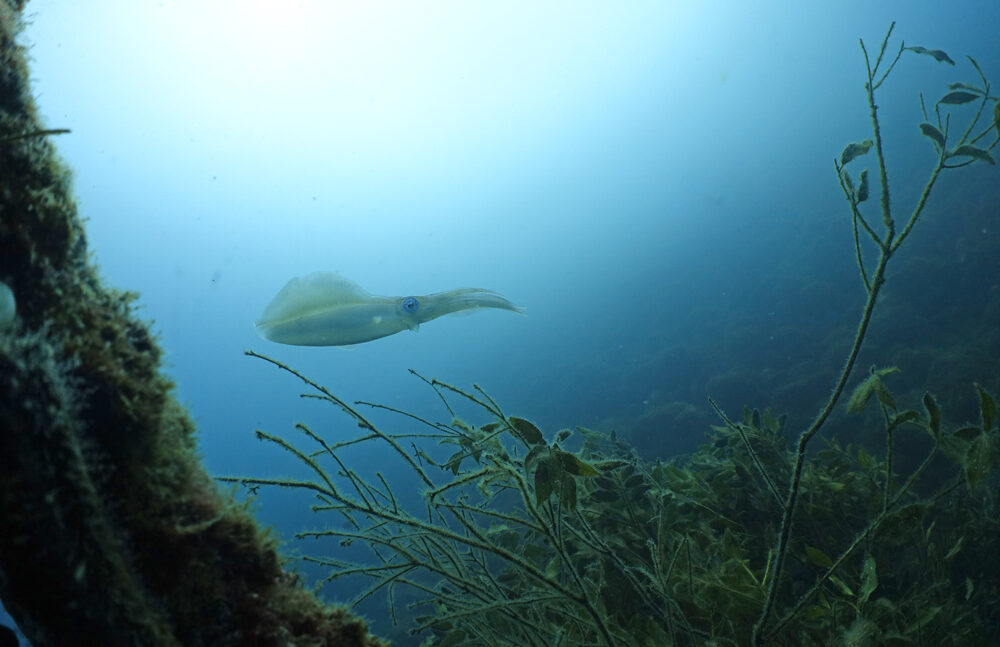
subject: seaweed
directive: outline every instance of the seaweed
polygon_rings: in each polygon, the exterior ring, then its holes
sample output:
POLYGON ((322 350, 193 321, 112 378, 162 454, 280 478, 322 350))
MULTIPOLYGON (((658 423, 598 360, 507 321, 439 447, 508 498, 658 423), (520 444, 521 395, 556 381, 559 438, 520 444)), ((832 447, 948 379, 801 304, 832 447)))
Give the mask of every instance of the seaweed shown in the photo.
POLYGON ((735 420, 709 400, 720 420, 703 446, 690 456, 651 461, 639 456, 622 436, 580 427, 545 433, 529 420, 510 415, 479 385, 464 389, 412 372, 437 394, 449 423, 369 402, 346 402, 292 367, 252 351, 246 352, 302 380, 311 390, 303 395, 338 407, 362 434, 336 443, 303 423, 296 424, 311 449, 259 429, 256 437, 279 446, 309 468, 309 478, 220 477, 251 489, 267 486, 304 490, 318 499, 312 510, 329 520, 321 529, 299 532, 297 538, 367 545, 369 562, 307 554, 303 560, 329 570, 317 587, 342 577, 367 578, 355 604, 385 592, 394 622, 413 613, 412 633, 426 632, 425 645, 786 645, 943 644, 987 644, 1000 640, 998 491, 1000 446, 995 397, 978 384, 979 423, 953 426, 930 392, 908 407, 890 388, 897 367, 874 367, 849 390, 889 264, 920 219, 940 174, 978 162, 989 163, 1000 136, 998 100, 975 59, 969 58, 982 84, 953 84, 925 115, 918 129, 933 144, 937 159, 912 211, 904 219, 893 213, 876 94, 906 51, 954 64, 945 52, 900 44, 894 56, 886 56, 894 25, 890 27, 873 62, 862 40, 872 137, 846 146, 833 165, 849 209, 858 272, 866 297, 856 332, 831 393, 810 424, 789 443, 785 416, 749 407, 735 420), (420 505, 407 507, 381 471, 367 477, 344 456, 348 449, 364 443, 384 443, 423 489, 420 505), (866 435, 885 439, 881 455, 819 434, 843 400, 848 415, 877 407, 882 425, 866 435), (923 454, 902 470, 896 460, 901 442, 923 454), (397 417, 391 433, 366 410, 397 417), (875 170, 850 171, 874 152, 875 170), (458 403, 471 408, 477 423, 457 417, 458 403), (401 606, 403 589, 418 597, 401 606), (963 113, 969 121, 962 129, 953 127, 963 113), (992 121, 982 122, 992 101, 992 121))

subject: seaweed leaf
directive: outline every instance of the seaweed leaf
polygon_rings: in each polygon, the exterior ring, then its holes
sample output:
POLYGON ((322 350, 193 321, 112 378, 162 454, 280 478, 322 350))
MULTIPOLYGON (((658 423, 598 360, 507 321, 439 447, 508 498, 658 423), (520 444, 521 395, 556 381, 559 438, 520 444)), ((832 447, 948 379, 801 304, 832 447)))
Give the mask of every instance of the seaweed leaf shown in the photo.
POLYGON ((841 175, 845 184, 850 192, 853 194, 855 191, 854 183, 846 169, 841 169, 841 175))
POLYGON ((971 84, 962 82, 952 82, 947 85, 949 90, 957 90, 961 89, 968 90, 978 93, 980 95, 984 94, 983 90, 971 84))
POLYGON ((859 413, 863 411, 873 393, 886 406, 895 410, 895 404, 891 394, 882 382, 881 377, 898 371, 898 367, 892 367, 876 370, 873 366, 869 376, 856 387, 849 398, 847 404, 847 411, 854 413, 859 413))
POLYGON ((865 154, 870 150, 873 145, 873 140, 869 139, 858 143, 852 143, 847 145, 842 152, 840 159, 841 166, 845 165, 857 157, 865 154))
POLYGON ((532 468, 535 462, 539 460, 543 454, 547 454, 548 447, 543 444, 533 445, 524 460, 524 468, 526 474, 530 474, 532 468))
POLYGON ((467 637, 467 632, 463 629, 456 629, 447 632, 442 640, 437 645, 437 647, 456 647, 461 644, 467 637))
POLYGON ((982 95, 962 90, 954 90, 943 96, 938 102, 940 104, 959 105, 971 102, 981 98, 982 95))
POLYGON ((930 123, 925 122, 918 125, 923 135, 933 140, 941 150, 945 147, 945 140, 944 136, 939 129, 930 123))
POLYGON ((997 414, 996 404, 992 397, 978 384, 975 384, 978 394, 980 402, 981 420, 983 433, 987 432, 992 428, 993 424, 996 420, 997 414))
POLYGON ((859 447, 858 452, 858 460, 859 464, 864 470, 869 471, 874 470, 878 466, 875 460, 863 447, 859 447))
POLYGON ((987 162, 991 165, 995 165, 995 161, 987 150, 969 145, 963 145, 958 147, 948 155, 949 157, 958 156, 966 156, 987 162))
POLYGON ((939 438, 940 432, 941 410, 933 395, 926 391, 923 397, 923 403, 928 415, 927 422, 928 428, 932 436, 936 440, 939 438))
POLYGON ((588 463, 584 462, 572 453, 559 450, 554 450, 564 471, 577 476, 594 477, 600 474, 598 470, 588 463))
POLYGON ((599 502, 608 503, 617 501, 621 498, 618 493, 603 489, 599 489, 589 493, 592 499, 599 502))
POLYGON ((923 501, 903 506, 887 515, 877 529, 878 537, 884 542, 890 545, 897 545, 910 540, 914 528, 918 528, 931 503, 923 501))
POLYGON ((834 575, 830 575, 829 581, 838 587, 843 594, 847 596, 853 596, 854 594, 851 588, 841 579, 834 575))
POLYGON ((904 49, 920 54, 924 54, 929 55, 939 62, 945 62, 951 65, 955 65, 954 61, 942 50, 933 50, 918 46, 911 47, 905 47, 904 49))
POLYGON ((821 568, 829 568, 833 563, 830 557, 820 550, 816 548, 806 545, 805 550, 808 558, 811 563, 821 568))
POLYGON ((867 200, 869 196, 869 192, 868 169, 863 169, 860 175, 859 182, 859 186, 857 190, 857 202, 861 203, 867 200))
POLYGON ((525 419, 513 416, 509 416, 509 420, 512 427, 517 433, 522 441, 529 445, 533 445, 543 443, 544 439, 540 430, 532 423, 525 419))
POLYGON ((946 560, 950 560, 960 552, 962 547, 964 543, 965 536, 963 534, 948 551, 943 558, 946 560))
POLYGON ((978 485, 990 471, 994 465, 994 455, 991 435, 983 433, 976 438, 969 446, 965 459, 965 471, 970 493, 974 491, 978 485))
MULTIPOLYGON (((881 380, 881 379, 877 379, 874 381, 873 388, 874 392, 878 400, 885 406, 894 411, 896 410, 894 399, 891 393, 881 380)), ((893 369, 887 372, 893 372, 899 369, 893 369)), ((878 375, 879 378, 882 376, 878 375)))
MULTIPOLYGON (((956 463, 960 465, 964 463, 971 441, 974 437, 958 433, 966 430, 958 430, 958 432, 951 434, 942 434, 938 440, 938 446, 943 454, 956 463)), ((965 428, 970 431, 980 432, 978 427, 965 428)))
POLYGON ((552 468, 552 462, 551 458, 547 457, 539 461, 538 465, 535 471, 535 476, 534 480, 536 504, 540 505, 547 500, 553 491, 556 483, 556 477, 552 468))
POLYGON ((889 429, 891 430, 908 422, 913 422, 919 419, 919 413, 913 410, 906 410, 891 417, 889 425, 889 429))
POLYGON ((871 554, 867 554, 862 567, 861 580, 861 585, 858 596, 859 602, 863 603, 868 600, 872 592, 874 592, 878 585, 878 581, 876 563, 871 554))
POLYGON ((557 554, 551 558, 544 568, 545 575, 551 578, 555 578, 559 574, 562 564, 560 556, 557 554))
POLYGON ((560 504, 566 511, 571 512, 575 511, 577 504, 577 488, 575 480, 569 477, 565 477, 559 480, 559 492, 560 504))
POLYGON ((978 426, 965 426, 955 430, 952 434, 955 437, 967 442, 971 442, 981 435, 983 432, 978 426))

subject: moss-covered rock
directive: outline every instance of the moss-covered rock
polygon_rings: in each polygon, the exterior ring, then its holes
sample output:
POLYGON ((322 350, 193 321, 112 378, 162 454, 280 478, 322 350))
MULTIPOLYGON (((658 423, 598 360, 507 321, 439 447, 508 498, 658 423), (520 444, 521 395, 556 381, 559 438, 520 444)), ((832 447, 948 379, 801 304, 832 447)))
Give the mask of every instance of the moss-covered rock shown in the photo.
POLYGON ((17 304, 17 317, 0 335, 0 598, 36 647, 47 645, 379 645, 361 621, 342 609, 325 606, 303 588, 297 577, 283 570, 274 539, 259 527, 246 509, 221 492, 198 462, 191 419, 174 398, 171 382, 160 372, 160 350, 153 334, 132 312, 133 295, 104 286, 88 256, 86 239, 71 192, 69 169, 59 160, 40 123, 30 92, 24 48, 17 43, 19 2, 0 1, 0 281, 10 287, 17 304))

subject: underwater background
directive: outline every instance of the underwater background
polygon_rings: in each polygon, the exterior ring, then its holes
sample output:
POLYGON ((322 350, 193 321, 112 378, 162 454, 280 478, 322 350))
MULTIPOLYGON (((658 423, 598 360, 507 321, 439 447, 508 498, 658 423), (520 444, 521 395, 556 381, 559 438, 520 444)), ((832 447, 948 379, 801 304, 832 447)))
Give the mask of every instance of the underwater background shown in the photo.
MULTIPOLYGON (((965 55, 973 55, 989 77, 1000 80, 1000 5, 990 2, 695 3, 346 3, 180 2, 101 2, 88 6, 40 0, 27 5, 35 90, 49 127, 73 130, 54 140, 71 167, 91 247, 109 284, 140 293, 142 310, 160 333, 169 372, 201 429, 199 444, 209 471, 218 475, 293 476, 303 468, 253 437, 255 428, 288 435, 297 421, 347 437, 355 432, 329 408, 298 398, 302 385, 242 352, 249 348, 290 364, 346 400, 369 400, 438 420, 446 417, 435 394, 406 369, 462 386, 479 384, 511 412, 530 419, 548 433, 576 424, 619 433, 648 459, 692 452, 715 422, 707 396, 735 415, 746 404, 788 413, 790 434, 806 425, 827 396, 851 340, 864 296, 853 255, 850 219, 832 165, 845 143, 869 136, 860 39, 877 44, 895 19, 897 38, 952 54, 956 68, 916 56, 903 62, 883 88, 880 112, 897 208, 908 211, 937 156, 920 132, 920 92, 936 96, 955 78, 977 79, 965 55), (284 347, 257 338, 252 323, 289 278, 319 270, 338 271, 377 295, 424 294, 462 287, 492 288, 527 309, 527 317, 494 310, 451 318, 349 349, 284 347)), ((919 226, 894 265, 858 369, 874 364, 900 366, 895 393, 933 391, 959 423, 978 412, 973 382, 1000 391, 1000 185, 993 167, 977 164, 942 178, 919 226)), ((259 518, 284 537, 321 524, 301 496, 269 491, 258 498, 259 518)), ((864 427, 838 413, 826 432, 864 444, 864 427)), ((340 581, 322 590, 329 600, 350 600, 361 584, 340 581)), ((376 470, 387 457, 368 448, 351 457, 361 469, 376 470)), ((362 609, 377 634, 392 631, 375 603, 362 609)), ((339 547, 289 541, 288 552, 337 552, 339 547)))

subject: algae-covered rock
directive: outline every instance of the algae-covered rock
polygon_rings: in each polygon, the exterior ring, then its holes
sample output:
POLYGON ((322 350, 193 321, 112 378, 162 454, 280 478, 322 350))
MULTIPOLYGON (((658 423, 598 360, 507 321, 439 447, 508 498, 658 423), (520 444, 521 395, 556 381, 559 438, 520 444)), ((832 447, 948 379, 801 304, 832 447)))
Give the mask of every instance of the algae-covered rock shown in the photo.
POLYGON ((343 609, 325 606, 303 588, 297 577, 284 571, 274 541, 243 508, 220 490, 198 462, 191 419, 175 399, 170 381, 160 371, 160 349, 152 332, 132 311, 134 296, 105 286, 88 257, 86 239, 70 190, 69 171, 57 157, 30 95, 25 49, 16 42, 19 3, 2 0, 0 12, 0 276, 17 298, 17 320, 0 334, 0 590, 2 602, 34 645, 379 645, 362 622, 343 609))

